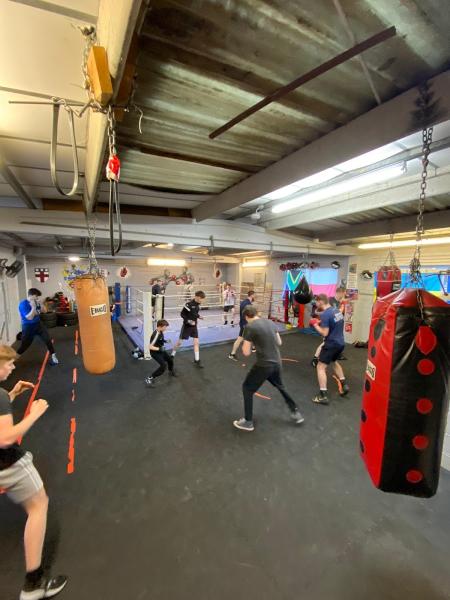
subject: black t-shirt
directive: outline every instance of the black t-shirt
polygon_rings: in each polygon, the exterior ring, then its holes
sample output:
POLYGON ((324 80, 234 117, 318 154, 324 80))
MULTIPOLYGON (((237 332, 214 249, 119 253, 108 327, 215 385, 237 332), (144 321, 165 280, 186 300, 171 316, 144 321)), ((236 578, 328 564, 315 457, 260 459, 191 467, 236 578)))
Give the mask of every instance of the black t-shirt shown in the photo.
MULTIPOLYGON (((150 340, 150 346, 155 346, 159 348, 159 351, 163 350, 166 341, 162 332, 156 329, 152 334, 150 340)), ((155 352, 157 351, 151 350, 151 352, 155 352)))
POLYGON ((276 364, 281 365, 281 357, 277 340, 277 336, 278 330, 273 321, 266 319, 256 319, 247 325, 243 334, 244 340, 252 342, 256 349, 256 366, 272 366, 276 364))
MULTIPOLYGON (((25 453, 16 442, 13 445, 7 448, 0 448, 0 470, 4 470, 8 468, 24 456, 25 453)), ((0 416, 8 415, 12 415, 12 409, 9 395, 4 389, 0 388, 0 416)))
POLYGON ((340 308, 342 301, 337 299, 334 297, 330 297, 329 299, 329 303, 332 307, 337 309, 340 310, 340 308))
POLYGON ((184 325, 196 326, 198 318, 199 318, 200 304, 193 299, 186 303, 183 308, 180 314, 183 320, 184 325))
POLYGON ((241 301, 240 306, 240 327, 245 327, 247 323, 246 319, 243 313, 246 307, 251 305, 252 301, 248 298, 241 301))

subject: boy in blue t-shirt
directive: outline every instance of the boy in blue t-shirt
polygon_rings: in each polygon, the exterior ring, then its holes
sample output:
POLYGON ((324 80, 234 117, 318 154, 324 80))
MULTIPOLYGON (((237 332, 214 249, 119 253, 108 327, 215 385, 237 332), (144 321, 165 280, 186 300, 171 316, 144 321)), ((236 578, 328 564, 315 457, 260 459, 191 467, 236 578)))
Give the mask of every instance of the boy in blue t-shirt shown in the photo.
POLYGON ((21 317, 22 327, 22 335, 21 344, 17 351, 19 355, 23 354, 33 342, 34 337, 39 336, 46 345, 51 356, 50 361, 50 365, 57 365, 59 361, 56 356, 54 347, 48 331, 42 323, 40 318, 41 308, 39 300, 41 296, 41 291, 35 288, 28 289, 27 299, 22 300, 19 304, 19 312, 21 317))
POLYGON ((327 385, 327 366, 332 363, 339 385, 340 395, 344 396, 349 393, 349 389, 342 367, 337 361, 341 355, 345 347, 344 334, 344 317, 341 311, 331 306, 327 295, 321 293, 317 298, 317 307, 320 312, 320 319, 311 319, 310 324, 318 333, 324 337, 324 342, 319 354, 317 367, 317 373, 319 385, 319 394, 313 398, 313 402, 320 404, 328 404, 327 385))

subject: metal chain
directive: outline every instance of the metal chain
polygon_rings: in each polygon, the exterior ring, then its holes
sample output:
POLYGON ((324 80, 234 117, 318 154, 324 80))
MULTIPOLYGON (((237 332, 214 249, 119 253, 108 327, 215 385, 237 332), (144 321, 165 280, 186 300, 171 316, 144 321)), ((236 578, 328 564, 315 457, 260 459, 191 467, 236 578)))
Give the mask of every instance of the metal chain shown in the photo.
POLYGON ((94 26, 78 27, 85 39, 85 46, 83 50, 82 64, 81 66, 83 77, 83 85, 87 93, 89 100, 93 101, 92 87, 88 72, 87 66, 89 55, 91 49, 95 44, 97 40, 96 35, 96 30, 94 26))
POLYGON ((96 219, 95 214, 93 218, 89 215, 86 215, 86 220, 88 232, 89 240, 88 258, 89 262, 89 273, 95 276, 99 276, 99 268, 95 253, 96 227, 96 219))
POLYGON ((111 105, 109 105, 107 114, 108 126, 108 131, 109 155, 117 155, 116 146, 116 124, 115 120, 114 111, 111 105))
POLYGON ((427 110, 430 102, 431 96, 429 92, 429 86, 425 84, 419 87, 419 92, 420 96, 417 104, 421 110, 423 127, 422 134, 422 168, 418 209, 418 214, 416 228, 416 245, 413 257, 410 264, 410 279, 418 286, 417 293, 417 298, 421 315, 422 321, 424 320, 424 309, 423 302, 419 287, 423 287, 423 283, 421 269, 421 243, 424 232, 424 217, 427 186, 428 168, 429 162, 430 148, 432 141, 433 131, 433 127, 426 125, 427 110))

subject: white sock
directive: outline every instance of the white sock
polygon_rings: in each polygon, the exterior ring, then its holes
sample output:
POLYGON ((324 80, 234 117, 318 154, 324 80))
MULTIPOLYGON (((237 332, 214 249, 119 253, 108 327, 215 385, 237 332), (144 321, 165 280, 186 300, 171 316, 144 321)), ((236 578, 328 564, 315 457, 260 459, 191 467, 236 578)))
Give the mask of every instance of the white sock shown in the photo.
POLYGON ((194 353, 195 361, 199 361, 200 360, 199 355, 199 350, 194 350, 194 353))
POLYGON ((172 353, 171 356, 174 357, 175 357, 176 353, 176 352, 175 348, 173 351, 172 349, 172 353))

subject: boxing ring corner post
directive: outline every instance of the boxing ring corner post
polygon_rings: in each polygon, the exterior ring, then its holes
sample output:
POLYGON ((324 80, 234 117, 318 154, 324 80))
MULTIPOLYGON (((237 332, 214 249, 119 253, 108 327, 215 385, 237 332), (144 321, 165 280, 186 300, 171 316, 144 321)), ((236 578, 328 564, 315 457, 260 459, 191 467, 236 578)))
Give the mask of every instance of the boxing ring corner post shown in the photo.
POLYGON ((152 299, 152 295, 150 291, 143 291, 143 343, 144 347, 143 350, 145 358, 149 359, 150 357, 149 343, 152 332, 153 320, 152 299))

